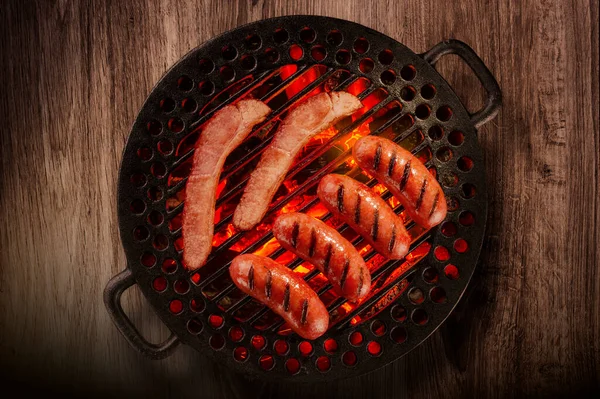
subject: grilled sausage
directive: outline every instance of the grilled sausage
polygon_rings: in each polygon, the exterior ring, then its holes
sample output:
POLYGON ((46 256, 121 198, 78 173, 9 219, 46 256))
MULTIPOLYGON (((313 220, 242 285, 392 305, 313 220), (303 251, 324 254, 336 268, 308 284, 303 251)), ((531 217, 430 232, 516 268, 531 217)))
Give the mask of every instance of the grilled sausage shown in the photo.
POLYGON ((270 146, 265 150, 256 168, 252 173, 239 204, 236 209, 233 218, 233 225, 242 230, 248 230, 255 226, 263 218, 274 195, 283 181, 295 158, 305 144, 313 137, 322 131, 361 108, 363 104, 354 96, 345 92, 319 93, 310 98, 291 111, 279 127, 270 146))
POLYGON ((408 214, 414 222, 426 228, 430 228, 438 224, 445 219, 447 208, 444 193, 436 179, 431 175, 425 165, 421 162, 408 151, 389 140, 372 136, 366 136, 357 141, 353 149, 353 155, 359 166, 386 186, 391 193, 401 202, 408 214))
POLYGON ((325 306, 317 295, 301 277, 289 269, 269 258, 251 254, 245 254, 235 257, 230 267, 230 275, 234 283, 240 290, 265 304, 284 319, 297 334, 306 339, 316 339, 327 331, 329 322, 329 315, 325 306))
POLYGON ((234 149, 246 138, 256 124, 262 122, 270 111, 269 107, 257 100, 242 100, 236 104, 227 106, 217 112, 206 124, 196 144, 192 168, 186 184, 186 194, 183 217, 184 262, 189 269, 197 269, 203 266, 211 251, 214 225, 215 197, 222 167, 227 156, 234 149))
POLYGON ((273 230, 274 235, 282 246, 317 267, 328 279, 337 293, 353 302, 357 301, 367 295, 370 289, 371 281, 369 271, 361 256, 351 243, 343 237, 338 232, 321 221, 305 214, 299 213, 287 213, 279 216, 274 223, 273 230))
POLYGON ((339 217, 370 243, 373 248, 386 257, 393 259, 402 259, 408 251, 411 239, 403 224, 401 218, 395 214, 388 204, 365 185, 347 176, 332 174, 328 174, 320 181, 317 192, 322 203, 335 215, 339 217))

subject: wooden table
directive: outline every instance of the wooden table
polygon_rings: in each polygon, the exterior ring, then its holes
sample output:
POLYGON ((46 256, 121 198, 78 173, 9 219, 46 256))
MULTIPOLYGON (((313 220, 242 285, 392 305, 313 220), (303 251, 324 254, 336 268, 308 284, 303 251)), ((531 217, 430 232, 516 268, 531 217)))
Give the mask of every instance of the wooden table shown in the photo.
MULTIPOLYGON (((598 1, 466 1, 443 5, 438 1, 306 1, 34 1, 12 0, 0 5, 1 136, 0 207, 0 373, 23 391, 150 397, 345 397, 456 397, 461 396, 570 395, 600 391, 600 180, 598 17, 598 1), (133 351, 112 325, 100 297, 107 280, 126 265, 118 235, 115 188, 121 154, 132 122, 148 93, 167 68, 194 47, 213 36, 250 21, 286 14, 322 14, 355 21, 377 29, 420 53, 443 39, 457 38, 470 44, 495 74, 504 92, 504 106, 497 119, 480 130, 480 140, 485 152, 490 204, 487 233, 476 277, 457 312, 431 339, 401 360, 364 377, 322 385, 275 385, 246 381, 184 346, 165 361, 150 361, 133 351)), ((483 102, 482 90, 469 70, 450 56, 439 67, 472 110, 483 102)), ((126 310, 150 340, 157 342, 168 334, 137 290, 125 294, 126 310)))

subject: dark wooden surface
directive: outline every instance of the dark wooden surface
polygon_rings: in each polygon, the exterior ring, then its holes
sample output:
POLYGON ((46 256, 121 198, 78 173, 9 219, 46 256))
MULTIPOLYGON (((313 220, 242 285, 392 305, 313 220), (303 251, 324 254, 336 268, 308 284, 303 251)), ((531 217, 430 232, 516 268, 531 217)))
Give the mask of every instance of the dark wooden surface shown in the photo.
MULTIPOLYGON (((0 157, 0 362, 3 378, 19 383, 20 390, 62 391, 72 394, 89 393, 139 397, 332 397, 359 398, 483 396, 487 397, 567 395, 600 391, 600 200, 598 171, 600 167, 598 36, 598 1, 535 1, 312 1, 38 1, 10 0, 0 4, 0 157), (194 47, 213 36, 244 23, 272 16, 302 13, 328 15, 355 21, 377 29, 421 53, 445 38, 457 38, 470 44, 489 66, 504 91, 504 106, 498 118, 480 130, 480 140, 486 155, 490 207, 487 235, 477 274, 458 311, 438 333, 406 357, 368 376, 324 385, 272 385, 243 379, 183 346, 166 361, 151 362, 131 350, 110 322, 100 297, 106 281, 125 266, 115 216, 115 189, 120 157, 132 121, 149 91, 169 66, 194 47)), ((472 110, 484 101, 480 86, 466 68, 451 57, 439 67, 472 110)), ((167 333, 136 290, 125 294, 126 310, 151 340, 158 341, 167 333)))

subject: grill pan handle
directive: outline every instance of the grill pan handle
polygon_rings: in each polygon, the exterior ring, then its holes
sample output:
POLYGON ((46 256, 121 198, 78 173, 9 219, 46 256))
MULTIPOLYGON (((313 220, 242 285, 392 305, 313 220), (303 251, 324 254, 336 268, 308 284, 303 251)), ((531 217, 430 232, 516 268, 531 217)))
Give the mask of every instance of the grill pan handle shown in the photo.
POLYGON ((142 336, 122 309, 121 302, 121 296, 124 291, 134 285, 136 282, 131 271, 127 268, 112 278, 108 283, 104 291, 104 302, 110 316, 116 326, 132 347, 150 358, 158 360, 169 356, 178 345, 180 340, 172 333, 164 342, 157 345, 149 342, 142 336))
POLYGON ((445 55, 450 54, 456 54, 469 66, 481 83, 487 93, 486 103, 481 110, 470 114, 471 120, 475 127, 478 128, 495 117, 499 110, 502 102, 502 94, 499 86, 495 78, 474 50, 465 43, 458 40, 447 40, 439 43, 423 54, 423 58, 433 66, 445 55))

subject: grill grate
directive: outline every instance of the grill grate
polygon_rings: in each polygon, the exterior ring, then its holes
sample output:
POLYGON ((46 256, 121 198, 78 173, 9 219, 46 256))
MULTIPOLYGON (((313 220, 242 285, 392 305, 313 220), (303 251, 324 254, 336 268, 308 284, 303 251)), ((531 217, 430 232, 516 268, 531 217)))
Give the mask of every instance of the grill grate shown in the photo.
POLYGON ((500 102, 496 83, 472 50, 456 42, 444 43, 421 57, 386 36, 350 22, 321 17, 284 17, 254 23, 223 35, 194 50, 172 68, 152 92, 135 122, 123 159, 119 184, 119 212, 121 235, 129 262, 128 268, 110 283, 104 296, 109 310, 119 328, 135 347, 155 358, 167 355, 180 340, 242 372, 270 377, 315 380, 357 375, 381 366, 413 349, 441 324, 460 298, 474 269, 485 227, 486 206, 482 157, 473 127, 492 117, 500 102), (194 144, 205 122, 223 107, 249 95, 264 101, 274 110, 226 161, 219 186, 213 251, 204 268, 190 273, 182 264, 181 218, 194 144), (231 225, 232 214, 250 173, 288 110, 309 96, 323 90, 346 90, 360 97, 364 109, 313 139, 292 167, 262 223, 250 232, 236 232, 231 225), (418 156, 443 185, 448 201, 449 215, 442 225, 427 232, 405 217, 402 207, 383 186, 362 172, 351 158, 351 144, 366 133, 389 137, 418 156), (373 288, 368 297, 356 306, 337 296, 317 269, 278 246, 269 228, 276 214, 291 211, 306 212, 334 227, 355 245, 371 269, 373 288), (331 316, 331 326, 326 335, 309 343, 291 332, 280 317, 240 291, 231 283, 227 270, 235 255, 255 252, 275 259, 301 274, 323 299, 331 316), (388 262, 347 226, 327 212, 316 196, 316 184, 327 173, 345 173, 373 188, 403 219, 413 238, 409 256, 402 260, 388 262), (433 63, 449 48, 463 56, 495 100, 476 115, 469 115, 447 84, 426 61, 433 63), (120 292, 137 282, 166 325, 177 335, 159 346, 148 344, 125 317, 119 304, 120 292))

